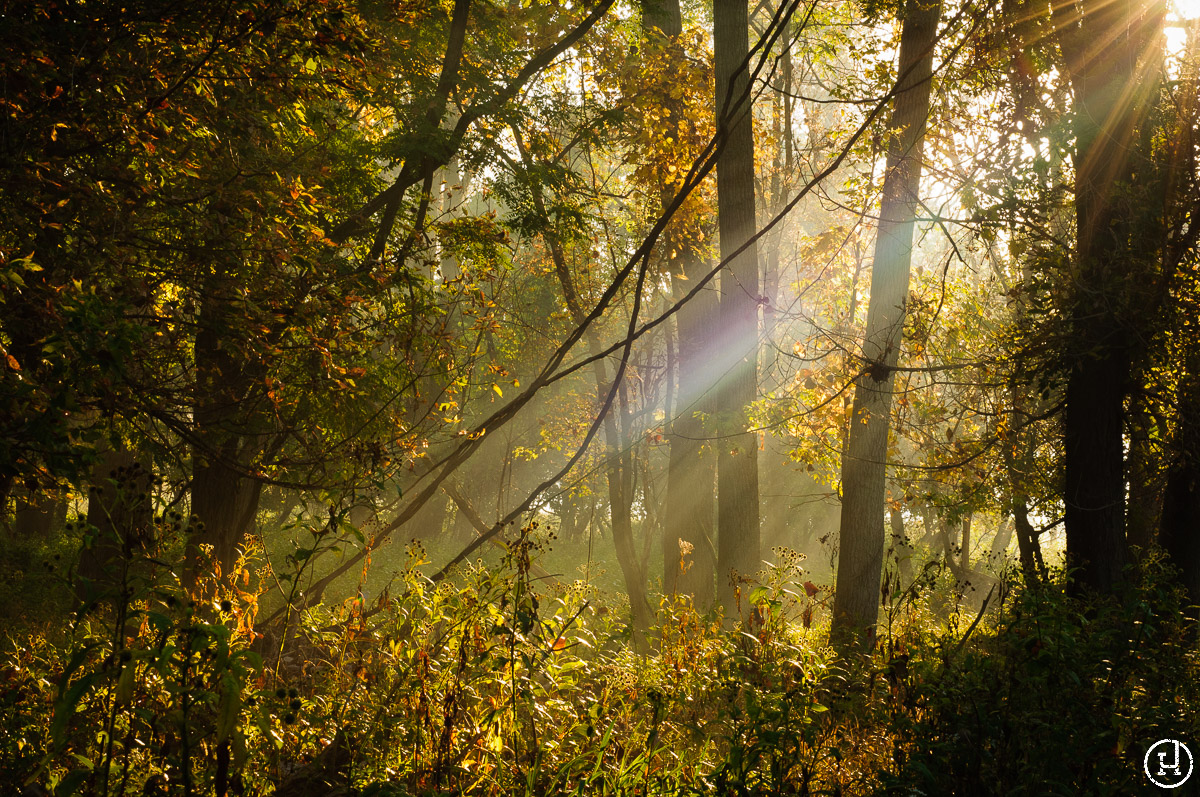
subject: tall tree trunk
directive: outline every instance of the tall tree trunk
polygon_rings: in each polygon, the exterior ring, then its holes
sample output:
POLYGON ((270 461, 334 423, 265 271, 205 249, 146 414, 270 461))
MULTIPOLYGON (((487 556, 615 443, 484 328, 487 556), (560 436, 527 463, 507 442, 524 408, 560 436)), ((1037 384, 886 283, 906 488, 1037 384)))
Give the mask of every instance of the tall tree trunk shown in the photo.
POLYGON ((859 633, 863 642, 873 642, 885 540, 884 515, 886 464, 895 368, 899 357, 909 280, 915 216, 918 204, 924 135, 929 111, 933 53, 941 7, 940 0, 907 0, 901 34, 898 79, 891 123, 894 133, 889 145, 874 259, 863 356, 865 368, 855 381, 854 400, 842 473, 843 496, 837 579, 831 635, 838 644, 850 644, 859 633))
MULTIPOLYGON (((691 596, 695 606, 703 610, 711 606, 714 598, 714 576, 716 572, 716 555, 714 543, 714 525, 716 458, 705 423, 705 416, 710 409, 714 375, 711 366, 709 322, 716 311, 716 291, 703 290, 678 312, 678 387, 675 416, 671 424, 667 491, 664 512, 664 593, 691 596)), ((699 280, 707 267, 697 258, 689 257, 682 267, 689 280, 699 280)), ((679 295, 686 292, 688 282, 675 281, 679 295)))
POLYGON ((1013 524, 1011 518, 1006 515, 1000 518, 989 550, 988 561, 989 566, 993 568, 1002 567, 1006 561, 1006 553, 1013 535, 1013 524))
POLYGON ((212 561, 228 577, 239 554, 239 548, 253 525, 261 494, 262 482, 248 477, 245 472, 261 448, 261 441, 247 421, 254 415, 251 399, 253 378, 226 323, 221 281, 213 278, 207 286, 194 348, 196 378, 194 413, 196 443, 193 447, 193 475, 191 491, 191 509, 201 526, 188 542, 190 566, 194 573, 205 566, 200 545, 212 545, 212 561))
MULTIPOLYGON (((668 432, 670 447, 662 540, 664 593, 691 596, 694 605, 704 611, 713 604, 716 561, 714 541, 714 513, 716 502, 716 453, 708 438, 704 417, 711 412, 715 374, 711 345, 710 324, 717 311, 716 289, 705 288, 677 312, 677 391, 668 432)), ((673 268, 672 287, 676 299, 681 298, 710 270, 693 235, 677 235, 674 227, 667 228, 678 256, 673 268)), ((646 37, 660 35, 676 40, 683 31, 679 0, 646 0, 643 5, 643 26, 646 37)), ((672 140, 682 141, 679 128, 684 123, 680 103, 668 93, 662 98, 669 115, 664 120, 672 140)), ((664 182, 660 189, 661 206, 665 209, 675 197, 675 187, 664 182)))
POLYGON ((718 525, 717 569, 718 591, 729 618, 739 609, 750 609, 740 598, 739 580, 757 572, 760 566, 760 544, 757 434, 749 430, 748 408, 757 394, 759 268, 756 244, 746 245, 756 231, 756 217, 751 89, 748 72, 749 30, 747 0, 714 0, 713 25, 715 68, 715 101, 719 132, 725 139, 717 164, 718 214, 721 258, 727 263, 721 277, 718 343, 722 363, 728 365, 716 392, 717 442, 718 525))
POLYGON ((1054 15, 1066 72, 1074 92, 1075 172, 1076 248, 1071 277, 1077 289, 1071 308, 1075 349, 1067 384, 1064 435, 1065 475, 1064 493, 1068 567, 1076 568, 1076 585, 1109 593, 1121 580, 1128 553, 1125 534, 1124 407, 1131 366, 1129 312, 1132 306, 1131 256, 1139 233, 1119 216, 1116 183, 1137 184, 1131 153, 1159 72, 1154 66, 1148 80, 1139 70, 1139 61, 1152 58, 1151 43, 1161 32, 1162 8, 1155 0, 1124 2, 1084 0, 1055 7, 1054 15))

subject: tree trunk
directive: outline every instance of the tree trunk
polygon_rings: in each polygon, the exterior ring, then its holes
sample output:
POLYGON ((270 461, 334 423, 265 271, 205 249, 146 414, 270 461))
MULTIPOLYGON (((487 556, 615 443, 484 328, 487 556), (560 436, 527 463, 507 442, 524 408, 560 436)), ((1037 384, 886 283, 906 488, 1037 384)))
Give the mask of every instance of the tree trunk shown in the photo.
MULTIPOLYGON (((1175 456, 1168 473, 1161 518, 1160 541, 1172 561, 1181 571, 1181 580, 1192 604, 1200 604, 1200 473, 1200 372, 1192 370, 1181 385, 1176 433, 1174 442, 1175 456)), ((1196 358, 1195 366, 1200 366, 1200 358, 1196 358)))
POLYGON ((889 511, 889 516, 891 532, 891 544, 890 549, 896 561, 901 590, 906 589, 912 584, 912 548, 907 538, 902 510, 893 506, 889 511))
POLYGON ((1024 411, 1025 397, 1015 382, 1010 384, 1010 392, 1013 408, 1009 415, 1008 438, 1000 442, 1007 483, 1008 504, 1007 508, 1012 517, 1018 542, 1019 559, 1026 584, 1031 585, 1039 583, 1045 579, 1045 567, 1042 558, 1038 536, 1029 519, 1029 497, 1027 483, 1034 463, 1035 449, 1034 431, 1030 426, 1030 414, 1024 411))
POLYGON ((82 599, 90 601, 124 586, 132 556, 146 548, 153 540, 153 511, 151 502, 152 472, 141 463, 133 452, 124 449, 110 450, 105 452, 94 468, 88 495, 87 524, 90 530, 90 542, 81 550, 76 583, 76 593, 82 599))
POLYGON ((50 493, 36 492, 18 499, 12 525, 13 536, 20 541, 33 539, 46 540, 56 531, 62 528, 67 513, 67 502, 62 492, 57 491, 50 493))
POLYGON ((961 520, 960 553, 959 566, 964 573, 969 574, 971 567, 971 558, 970 554, 971 548, 972 515, 967 515, 961 520))
POLYGON ((915 216, 918 204, 924 135, 929 108, 933 53, 941 7, 940 1, 907 0, 901 34, 898 79, 891 126, 895 132, 889 144, 863 349, 864 370, 856 379, 846 455, 842 473, 843 497, 837 579, 831 637, 839 644, 852 644, 855 637, 868 644, 873 643, 885 540, 884 512, 887 452, 895 367, 898 361, 908 289, 915 216))
POLYGON ((191 510, 201 526, 188 542, 190 567, 195 575, 207 566, 200 552, 200 545, 212 545, 212 564, 228 577, 239 554, 239 549, 255 520, 262 484, 246 475, 245 471, 261 447, 259 438, 248 422, 255 412, 249 401, 253 380, 226 323, 220 281, 214 278, 206 286, 200 321, 200 329, 195 338, 194 350, 196 377, 194 414, 196 443, 193 447, 193 477, 191 491, 191 510))
MULTIPOLYGON (((690 596, 695 607, 705 611, 713 604, 716 567, 714 540, 714 511, 716 503, 716 453, 710 442, 704 416, 712 411, 712 391, 717 373, 712 359, 710 326, 718 307, 716 290, 709 286, 682 307, 677 314, 676 397, 667 415, 670 425, 667 434, 670 446, 662 541, 664 594, 690 596)), ((666 231, 678 256, 672 265, 674 298, 681 299, 710 269, 693 237, 671 225, 666 231)), ((643 5, 643 34, 648 37, 660 35, 673 40, 683 32, 679 0, 646 0, 643 5)), ((679 130, 683 120, 681 104, 668 93, 662 99, 669 114, 663 121, 675 141, 682 140, 679 130)), ((674 200, 675 188, 666 182, 659 188, 663 210, 674 200)))
MULTIPOLYGON (((601 420, 605 450, 605 473, 607 482, 614 547, 630 601, 635 645, 641 649, 646 649, 646 634, 650 628, 652 617, 647 590, 647 574, 640 568, 632 533, 633 471, 632 443, 626 390, 623 382, 617 385, 617 399, 601 420)), ((531 186, 531 200, 544 225, 543 237, 547 244, 571 319, 577 325, 583 325, 586 315, 570 269, 563 243, 553 226, 539 187, 531 186)), ((591 365, 596 384, 598 402, 604 402, 613 388, 604 360, 597 358, 591 365)), ((589 325, 584 334, 591 355, 596 356, 602 349, 600 338, 594 326, 589 325)), ((518 126, 512 128, 522 160, 527 168, 534 165, 525 147, 518 126)))
MULTIPOLYGON (((716 458, 703 417, 711 408, 710 392, 713 386, 710 353, 706 344, 710 338, 708 325, 716 310, 716 291, 703 290, 681 309, 677 316, 678 334, 678 389, 676 401, 676 415, 671 424, 667 492, 664 510, 664 593, 691 595, 695 606, 704 611, 714 600, 714 575, 716 571, 714 528, 716 458)), ((683 267, 689 280, 698 280, 706 269, 702 261, 690 257, 683 267)), ((677 292, 685 292, 687 283, 676 280, 677 292)))
POLYGON ((1006 553, 1013 535, 1013 524, 1009 516, 1002 516, 998 524, 989 552, 989 565, 994 568, 1004 566, 1007 558, 1006 553))
POLYGON ((748 409, 757 392, 759 268, 756 244, 746 245, 756 231, 753 132, 748 62, 748 10, 746 0, 714 0, 713 27, 715 65, 715 101, 719 133, 725 141, 716 166, 720 252, 726 267, 721 276, 718 340, 715 347, 726 370, 716 392, 718 518, 717 577, 719 594, 728 618, 750 609, 741 598, 741 581, 755 574, 761 565, 760 546, 757 433, 749 431, 748 409))
POLYGON ((1076 569, 1076 586, 1110 593, 1121 580, 1128 553, 1125 535, 1124 406, 1130 375, 1130 318, 1135 263, 1130 256, 1147 232, 1131 229, 1118 210, 1117 183, 1136 186, 1132 148, 1156 83, 1157 69, 1143 75, 1138 61, 1152 59, 1151 42, 1161 33, 1162 9, 1156 2, 1113 3, 1106 0, 1082 0, 1073 6, 1054 7, 1054 17, 1066 72, 1074 92, 1075 151, 1075 199, 1077 238, 1071 280, 1077 289, 1070 311, 1073 327, 1073 365, 1068 376, 1064 433, 1065 476, 1064 493, 1068 567, 1076 569))

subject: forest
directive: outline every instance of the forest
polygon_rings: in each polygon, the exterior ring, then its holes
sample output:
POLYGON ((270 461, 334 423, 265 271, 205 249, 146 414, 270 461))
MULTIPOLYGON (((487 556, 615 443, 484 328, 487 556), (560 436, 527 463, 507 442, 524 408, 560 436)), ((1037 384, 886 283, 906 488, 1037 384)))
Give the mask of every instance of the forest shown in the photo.
POLYGON ((429 795, 1103 795, 1188 793, 1200 713, 1200 0, 4 0, 0 19, 0 794, 414 797, 429 795))

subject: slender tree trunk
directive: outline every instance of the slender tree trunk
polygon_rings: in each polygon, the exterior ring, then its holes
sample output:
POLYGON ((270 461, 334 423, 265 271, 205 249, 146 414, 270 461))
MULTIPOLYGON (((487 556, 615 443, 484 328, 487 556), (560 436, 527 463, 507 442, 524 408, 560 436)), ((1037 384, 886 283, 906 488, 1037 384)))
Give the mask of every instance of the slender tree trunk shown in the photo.
POLYGON ((891 542, 890 549, 895 557, 901 589, 906 589, 912 582, 912 548, 908 541, 902 510, 893 506, 889 511, 889 515, 891 534, 891 542))
MULTIPOLYGON (((716 502, 716 455, 703 417, 712 411, 712 391, 716 376, 711 348, 711 323, 717 312, 717 292, 710 288, 703 290, 677 312, 676 395, 672 412, 668 410, 670 447, 662 540, 664 594, 690 595, 694 605, 704 611, 713 604, 716 563, 714 540, 714 513, 716 502)), ((672 282, 675 299, 679 299, 710 270, 692 236, 679 236, 673 227, 667 229, 679 257, 674 265, 672 282)), ((673 40, 683 32, 679 0, 647 0, 643 4, 643 32, 647 37, 660 35, 673 40)), ((680 103, 667 93, 663 102, 669 113, 663 122, 671 128, 671 137, 679 141, 683 116, 680 103)), ((665 209, 674 198, 674 186, 664 183, 660 188, 661 206, 665 209)))
POLYGON ((1064 493, 1068 566, 1076 569, 1076 585, 1110 593, 1121 580, 1126 559, 1124 454, 1125 400, 1130 377, 1132 337, 1126 314, 1132 305, 1130 241, 1139 235, 1119 216, 1116 183, 1137 184, 1131 153, 1157 77, 1157 67, 1148 76, 1139 71, 1139 62, 1152 60, 1151 42, 1161 31, 1162 6, 1155 2, 1109 2, 1105 0, 1084 0, 1054 9, 1065 69, 1074 92, 1076 150, 1075 169, 1076 248, 1071 277, 1078 289, 1071 310, 1075 348, 1067 385, 1064 433, 1065 476, 1064 493))
POLYGON ((863 350, 864 369, 855 382, 854 399, 842 476, 843 496, 837 580, 831 636, 839 644, 850 644, 859 633, 864 643, 873 643, 885 538, 884 524, 887 451, 895 367, 898 361, 908 289, 915 215, 917 210, 924 136, 929 109, 933 54, 941 5, 939 0, 907 0, 901 34, 898 81, 891 126, 895 132, 889 146, 863 350))
POLYGON ((959 565, 964 574, 969 575, 971 568, 971 558, 970 554, 971 548, 972 515, 966 515, 961 522, 960 549, 960 554, 959 565))
POLYGON ((726 141, 717 163, 717 191, 721 258, 727 263, 721 275, 718 350, 727 369, 717 389, 717 442, 718 524, 717 571, 718 591, 729 618, 739 609, 744 613, 750 608, 741 598, 740 582, 756 573, 761 565, 760 544, 757 434, 749 430, 748 410, 757 392, 759 268, 756 244, 746 245, 756 231, 756 218, 752 106, 748 71, 749 31, 747 0, 714 0, 713 16, 717 126, 726 141))
MULTIPOLYGON (((617 386, 617 400, 601 421, 605 450, 605 465, 614 547, 630 601, 635 643, 640 648, 646 648, 646 636, 653 618, 647 591, 647 574, 640 567, 632 532, 633 472, 632 445, 626 388, 624 383, 617 386)), ((553 227, 538 186, 532 186, 531 199, 545 226, 544 238, 547 243, 568 310, 574 324, 582 324, 586 315, 571 273, 562 241, 553 227)), ((613 387, 603 359, 596 359, 592 365, 597 391, 598 401, 603 402, 613 387)), ((593 325, 589 326, 584 335, 591 354, 595 356, 602 350, 601 341, 593 325)), ((526 166, 533 165, 518 128, 514 125, 513 130, 518 149, 526 166)))

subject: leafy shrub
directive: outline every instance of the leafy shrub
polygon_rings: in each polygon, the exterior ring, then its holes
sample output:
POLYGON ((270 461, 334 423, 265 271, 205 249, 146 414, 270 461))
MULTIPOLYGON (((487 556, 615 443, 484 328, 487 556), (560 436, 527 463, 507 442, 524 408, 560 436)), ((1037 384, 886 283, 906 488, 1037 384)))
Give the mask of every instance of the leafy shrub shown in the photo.
POLYGON ((1122 601, 1070 598, 1061 584, 1018 591, 1000 617, 996 631, 964 647, 946 637, 909 652, 891 716, 892 733, 905 742, 898 745, 894 770, 885 777, 887 794, 1128 794, 1149 788, 1141 766, 1146 749, 1161 737, 1200 739, 1200 683, 1194 625, 1184 619, 1182 593, 1172 582, 1160 559, 1150 556, 1136 574, 1136 582, 1122 601))

